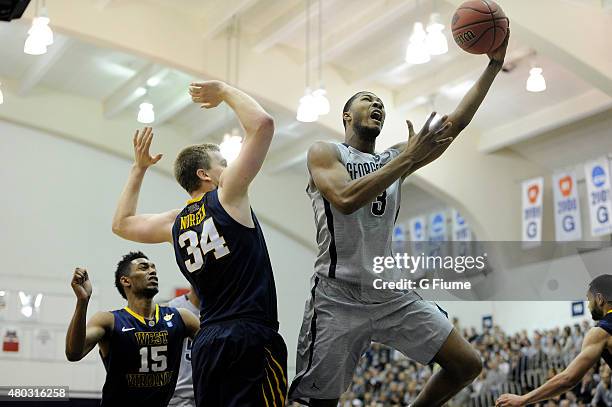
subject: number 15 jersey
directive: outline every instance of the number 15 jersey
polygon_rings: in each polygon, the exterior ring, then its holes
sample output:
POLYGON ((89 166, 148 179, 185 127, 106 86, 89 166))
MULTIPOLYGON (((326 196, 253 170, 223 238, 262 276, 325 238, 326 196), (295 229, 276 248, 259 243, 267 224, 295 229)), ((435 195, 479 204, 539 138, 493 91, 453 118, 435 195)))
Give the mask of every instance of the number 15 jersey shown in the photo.
POLYGON ((271 263, 262 230, 255 214, 251 212, 255 227, 251 228, 243 225, 232 218, 221 205, 218 196, 218 188, 205 194, 202 198, 188 201, 186 206, 178 215, 173 226, 173 242, 176 260, 181 271, 196 290, 201 302, 200 317, 202 326, 213 323, 235 319, 247 319, 261 323, 278 331, 277 303, 276 292, 271 263))

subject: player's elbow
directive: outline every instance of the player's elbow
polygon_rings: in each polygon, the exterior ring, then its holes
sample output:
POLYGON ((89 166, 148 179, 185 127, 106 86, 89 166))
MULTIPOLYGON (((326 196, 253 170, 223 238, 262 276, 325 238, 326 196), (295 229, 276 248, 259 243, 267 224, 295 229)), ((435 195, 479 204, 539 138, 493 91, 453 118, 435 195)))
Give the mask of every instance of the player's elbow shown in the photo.
POLYGON ((354 201, 354 200, 349 197, 338 197, 333 204, 339 212, 345 215, 349 215, 353 213, 359 209, 358 205, 354 201))
POLYGON ((82 355, 79 353, 77 353, 72 351, 66 350, 65 354, 68 361, 72 362, 76 362, 81 360, 82 359, 82 355))
POLYGON ((274 120, 269 114, 263 114, 258 120, 256 133, 258 137, 265 138, 272 138, 274 134, 275 129, 275 125, 274 120))
POLYGON ((569 389, 575 386, 578 382, 580 378, 573 375, 567 372, 563 372, 558 375, 559 386, 563 389, 569 389))

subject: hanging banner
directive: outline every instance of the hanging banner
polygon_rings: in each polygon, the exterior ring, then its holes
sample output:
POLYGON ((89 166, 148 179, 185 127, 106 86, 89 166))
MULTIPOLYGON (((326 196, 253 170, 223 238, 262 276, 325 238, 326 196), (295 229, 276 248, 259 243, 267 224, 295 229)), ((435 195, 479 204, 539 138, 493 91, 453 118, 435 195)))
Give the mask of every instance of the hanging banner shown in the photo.
POLYGON ((412 254, 417 255, 424 252, 426 246, 425 242, 427 241, 426 222, 424 217, 416 217, 409 220, 409 237, 411 242, 412 254))
POLYGON ((542 239, 542 215, 543 177, 533 178, 522 183, 522 207, 523 211, 522 222, 522 242, 531 243, 529 246, 539 245, 542 239))
POLYGON ((589 203, 590 212, 591 230, 592 236, 600 236, 612 233, 612 204, 610 194, 610 174, 609 161, 607 157, 603 157, 597 160, 589 162, 585 164, 585 177, 588 194, 587 199, 589 203))
POLYGON ((472 241, 471 232, 469 226, 465 220, 456 209, 452 209, 452 241, 472 241))
POLYGON ((574 241, 582 239, 582 231, 580 205, 578 197, 576 177, 574 171, 568 171, 564 172, 558 172, 553 175, 554 211, 555 219, 555 229, 556 241, 574 241))
POLYGON ((443 249, 444 242, 448 240, 447 237, 446 214, 442 212, 436 212, 429 215, 429 248, 428 252, 429 256, 444 256, 443 249))

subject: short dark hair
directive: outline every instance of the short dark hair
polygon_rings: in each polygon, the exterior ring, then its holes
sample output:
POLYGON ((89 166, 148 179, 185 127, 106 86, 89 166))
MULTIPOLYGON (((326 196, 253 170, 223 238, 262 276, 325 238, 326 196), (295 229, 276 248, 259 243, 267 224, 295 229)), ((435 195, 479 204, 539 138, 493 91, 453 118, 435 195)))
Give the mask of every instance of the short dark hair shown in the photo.
POLYGON ((346 123, 344 119, 344 113, 348 112, 354 100, 356 99, 363 94, 370 93, 372 92, 364 91, 360 91, 355 94, 350 98, 349 99, 344 106, 343 111, 342 119, 344 128, 346 129, 346 123))
POLYGON ((178 183, 189 193, 191 193, 199 188, 201 180, 197 177, 197 170, 202 169, 207 170, 211 168, 211 161, 209 151, 215 151, 219 152, 220 148, 217 144, 209 143, 204 144, 188 146, 179 153, 174 164, 174 176, 178 183))
POLYGON ((612 275, 608 274, 603 274, 593 279, 589 285, 589 291, 593 294, 601 294, 607 302, 612 302, 612 275))
POLYGON ((133 260, 140 258, 144 258, 148 260, 148 257, 140 251, 133 251, 135 252, 130 252, 122 257, 122 259, 118 262, 117 267, 115 273, 115 285, 117 289, 123 298, 127 299, 124 288, 121 283, 120 279, 125 276, 129 276, 130 272, 130 265, 133 260))

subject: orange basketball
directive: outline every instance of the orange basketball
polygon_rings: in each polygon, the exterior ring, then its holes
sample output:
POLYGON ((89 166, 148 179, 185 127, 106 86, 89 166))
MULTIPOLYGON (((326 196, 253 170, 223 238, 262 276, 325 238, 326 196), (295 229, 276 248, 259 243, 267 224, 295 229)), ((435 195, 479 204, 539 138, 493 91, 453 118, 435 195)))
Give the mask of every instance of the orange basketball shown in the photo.
POLYGON ((471 0, 463 3, 456 11, 452 20, 452 31, 455 42, 464 50, 473 54, 485 54, 495 50, 502 44, 505 39, 508 32, 509 20, 499 5, 493 1, 489 0, 471 0))

